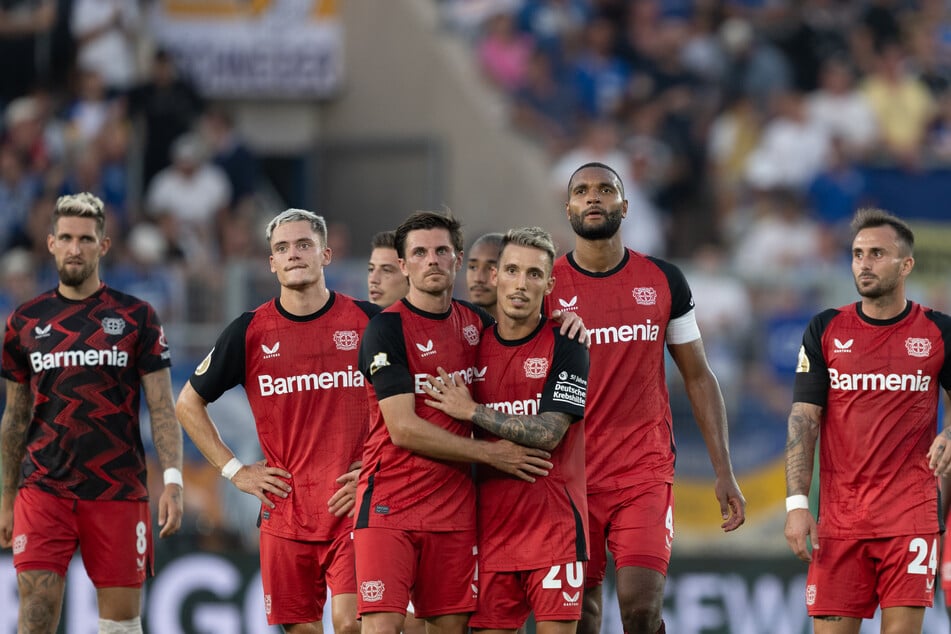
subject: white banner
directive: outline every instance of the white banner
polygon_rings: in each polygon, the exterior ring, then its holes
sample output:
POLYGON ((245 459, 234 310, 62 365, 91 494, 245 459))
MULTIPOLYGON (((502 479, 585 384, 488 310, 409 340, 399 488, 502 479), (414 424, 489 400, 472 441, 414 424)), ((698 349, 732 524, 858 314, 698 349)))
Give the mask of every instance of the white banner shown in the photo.
POLYGON ((161 0, 154 3, 150 18, 151 28, 159 46, 169 51, 180 67, 205 97, 248 98, 325 98, 335 95, 341 86, 343 67, 343 29, 335 0, 161 0))

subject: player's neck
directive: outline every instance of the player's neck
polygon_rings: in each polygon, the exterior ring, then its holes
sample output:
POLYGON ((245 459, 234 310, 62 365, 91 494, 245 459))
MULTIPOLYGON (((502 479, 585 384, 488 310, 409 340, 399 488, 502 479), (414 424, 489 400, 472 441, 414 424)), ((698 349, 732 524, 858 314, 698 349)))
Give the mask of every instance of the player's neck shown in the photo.
POLYGON ((625 249, 621 240, 620 231, 610 238, 599 240, 591 240, 579 237, 576 240, 573 256, 576 264, 584 270, 597 273, 610 271, 617 267, 623 260, 625 249))
POLYGON ((533 317, 522 319, 512 319, 500 311, 497 320, 497 330, 499 337, 507 341, 514 341, 522 339, 531 335, 538 326, 541 319, 541 313, 533 317))
POLYGON ((303 289, 293 289, 282 286, 280 297, 280 306, 290 314, 301 317, 311 315, 321 310, 329 300, 330 292, 324 284, 308 286, 303 289))
POLYGON ((439 292, 433 293, 426 292, 416 288, 411 285, 406 297, 407 301, 415 307, 425 312, 436 314, 443 314, 451 308, 452 292, 451 288, 439 292))
POLYGON ((907 300, 903 293, 896 293, 896 294, 875 298, 871 298, 863 297, 861 304, 863 314, 871 319, 882 320, 888 320, 898 316, 907 308, 907 300))
POLYGON ((92 275, 78 286, 69 286, 60 282, 58 286, 58 291, 60 295, 69 300, 80 301, 89 297, 98 291, 101 286, 101 281, 98 275, 92 275))

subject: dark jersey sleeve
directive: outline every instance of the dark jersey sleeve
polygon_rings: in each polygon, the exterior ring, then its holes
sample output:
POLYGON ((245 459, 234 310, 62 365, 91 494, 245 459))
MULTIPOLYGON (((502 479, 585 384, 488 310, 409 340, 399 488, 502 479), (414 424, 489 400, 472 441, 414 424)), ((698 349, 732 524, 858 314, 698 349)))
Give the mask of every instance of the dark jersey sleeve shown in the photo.
POLYGON ((17 310, 7 318, 4 335, 1 376, 7 380, 22 383, 30 380, 29 364, 26 354, 21 345, 19 333, 22 321, 17 310))
POLYGON ((254 316, 254 312, 247 312, 238 317, 227 326, 217 340, 214 347, 194 372, 189 381, 197 393, 207 402, 214 402, 225 392, 235 386, 245 384, 246 352, 246 337, 248 328, 254 316))
POLYGON ((414 393, 415 388, 413 378, 409 368, 400 314, 396 312, 382 312, 368 322, 360 347, 359 362, 361 371, 372 386, 379 400, 399 394, 414 393))
POLYGON ((793 391, 793 402, 802 402, 822 406, 826 405, 828 396, 829 380, 827 365, 822 348, 822 337, 828 325, 834 317, 840 313, 837 309, 829 309, 815 316, 810 322, 804 334, 797 363, 793 391))
POLYGON ((927 318, 932 320, 938 328, 941 334, 944 345, 945 356, 939 378, 941 386, 946 390, 951 390, 951 316, 941 312, 933 310, 926 313, 927 318))
POLYGON ((137 367, 141 376, 171 366, 171 359, 168 344, 165 338, 164 331, 156 312, 149 303, 141 302, 143 317, 141 324, 141 336, 138 341, 137 358, 137 367))
POLYGON ((589 353, 585 346, 560 334, 556 328, 554 332, 554 344, 552 363, 540 401, 539 412, 549 411, 562 412, 572 415, 576 421, 583 418, 586 399, 587 382, 589 367, 589 353))
POLYGON ((379 306, 371 302, 364 300, 354 300, 354 303, 366 314, 368 318, 372 318, 381 312, 382 310, 379 306))
POLYGON ((676 319, 686 314, 694 308, 694 302, 689 285, 682 271, 675 265, 655 257, 647 256, 648 259, 661 269, 667 279, 671 294, 671 305, 670 320, 676 319))

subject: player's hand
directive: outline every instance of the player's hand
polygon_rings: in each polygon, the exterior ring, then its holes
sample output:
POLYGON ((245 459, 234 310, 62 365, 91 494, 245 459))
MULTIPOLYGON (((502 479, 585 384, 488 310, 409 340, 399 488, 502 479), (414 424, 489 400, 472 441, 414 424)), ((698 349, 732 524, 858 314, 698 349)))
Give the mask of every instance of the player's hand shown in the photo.
POLYGON ((291 479, 291 474, 283 469, 268 466, 263 461, 242 466, 232 479, 232 483, 240 490, 256 497, 268 508, 274 508, 276 504, 269 499, 268 494, 283 498, 287 498, 291 490, 291 486, 287 480, 291 479))
POLYGON ((944 432, 951 434, 951 430, 947 429, 935 438, 932 443, 927 454, 930 469, 934 472, 936 476, 944 476, 951 475, 951 437, 944 432))
POLYGON ((355 462, 348 471, 337 478, 336 482, 342 486, 328 499, 328 509, 331 514, 337 517, 345 515, 351 517, 354 511, 356 495, 356 490, 361 470, 362 462, 355 462))
POLYGON ((738 529, 745 521, 745 510, 746 502, 732 473, 729 478, 717 479, 715 490, 723 520, 721 527, 726 533, 738 529))
POLYGON ((10 548, 12 544, 13 534, 13 510, 11 505, 9 509, 5 508, 0 509, 0 548, 10 548))
POLYGON ((160 538, 165 538, 177 532, 181 526, 183 514, 183 501, 182 488, 177 484, 171 483, 165 485, 165 488, 159 500, 158 519, 158 523, 161 529, 159 534, 160 538))
POLYGON ((425 400, 425 404, 445 413, 454 419, 471 421, 477 408, 462 377, 459 373, 449 374, 440 366, 437 370, 439 378, 427 374, 428 383, 422 383, 422 389, 429 398, 425 400))
POLYGON ((581 317, 576 312, 557 310, 552 310, 551 319, 557 323, 560 323, 560 333, 567 336, 570 339, 575 339, 580 343, 590 348, 590 339, 581 317))
POLYGON ((535 476, 546 476, 553 467, 552 463, 548 461, 550 453, 544 450, 522 446, 503 439, 495 442, 485 442, 488 455, 486 463, 498 470, 529 482, 535 482, 535 476))
POLYGON ((812 557, 808 547, 810 542, 813 549, 818 549, 817 525, 811 512, 807 509, 796 509, 787 512, 784 532, 788 543, 794 554, 803 561, 810 562, 812 557))

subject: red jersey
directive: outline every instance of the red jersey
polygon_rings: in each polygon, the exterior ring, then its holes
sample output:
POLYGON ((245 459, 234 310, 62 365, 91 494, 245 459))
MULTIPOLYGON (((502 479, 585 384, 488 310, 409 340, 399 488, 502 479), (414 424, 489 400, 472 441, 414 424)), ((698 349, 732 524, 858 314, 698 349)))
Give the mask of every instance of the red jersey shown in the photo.
POLYGON ((664 360, 668 323, 694 309, 689 287, 681 271, 670 263, 626 249, 621 263, 613 270, 603 273, 593 273, 580 269, 570 252, 557 260, 552 275, 558 281, 546 301, 546 314, 553 309, 577 312, 583 319, 591 340, 589 385, 585 421, 588 492, 602 492, 650 481, 673 482, 675 450, 664 360))
MULTIPOLYGON (((554 465, 547 476, 530 483, 513 477, 485 465, 478 467, 478 516, 480 567, 488 571, 534 570, 576 561, 587 561, 587 509, 585 481, 585 444, 583 424, 588 374, 588 351, 584 346, 558 333, 556 328, 542 320, 537 329, 526 338, 510 341, 499 338, 496 327, 487 332, 479 347, 477 367, 486 368, 485 375, 476 379, 473 387, 475 400, 493 409, 514 415, 534 415, 544 412, 562 412, 576 417, 549 459, 554 465)), ((476 427, 477 436, 497 438, 476 427)))
POLYGON ((303 317, 289 314, 275 299, 237 318, 223 331, 212 350, 189 380, 200 397, 211 403, 235 385, 243 385, 255 420, 260 444, 268 465, 290 471, 292 489, 288 498, 270 497, 276 505, 273 509, 261 506, 261 531, 297 540, 327 541, 349 530, 350 518, 338 518, 329 513, 326 502, 340 486, 334 480, 360 459, 367 432, 368 411, 364 379, 358 368, 358 346, 370 317, 379 310, 375 305, 332 291, 326 305, 317 313, 303 317))
POLYGON ((2 377, 22 384, 29 381, 34 402, 32 419, 26 434, 26 454, 23 461, 21 487, 34 487, 60 497, 87 500, 147 500, 146 463, 139 422, 141 376, 171 366, 167 342, 156 314, 148 303, 103 285, 92 295, 82 300, 67 299, 54 289, 18 307, 7 320, 2 359, 2 377))
POLYGON ((416 414, 431 423, 461 436, 471 436, 471 423, 454 419, 424 403, 426 397, 421 388, 428 374, 436 376, 438 366, 451 373, 460 371, 468 383, 486 371, 475 366, 477 348, 483 329, 493 321, 488 314, 468 302, 453 300, 449 310, 441 314, 428 313, 413 306, 404 299, 387 308, 370 322, 360 349, 360 367, 369 382, 370 431, 363 457, 363 466, 357 492, 356 528, 373 527, 435 531, 470 530, 475 528, 475 494, 470 463, 438 461, 398 447, 392 441, 379 407, 379 401, 398 394, 415 394, 416 414))
POLYGON ((906 310, 892 320, 876 320, 863 315, 860 303, 826 311, 813 318, 804 335, 794 387, 793 401, 823 406, 819 437, 820 475, 819 535, 840 538, 872 538, 939 532, 938 482, 928 465, 927 452, 937 432, 938 388, 951 386, 951 362, 948 344, 951 340, 951 318, 909 301, 906 310))

